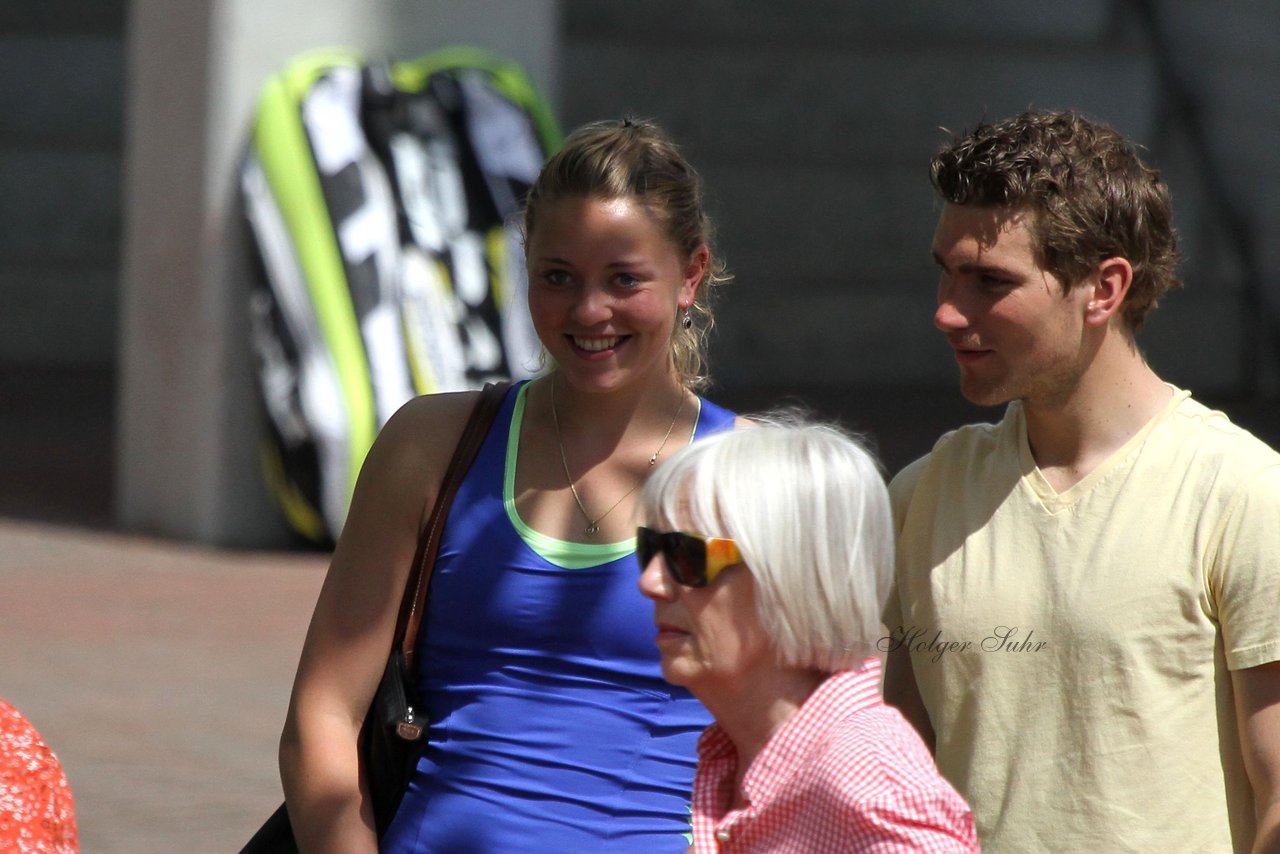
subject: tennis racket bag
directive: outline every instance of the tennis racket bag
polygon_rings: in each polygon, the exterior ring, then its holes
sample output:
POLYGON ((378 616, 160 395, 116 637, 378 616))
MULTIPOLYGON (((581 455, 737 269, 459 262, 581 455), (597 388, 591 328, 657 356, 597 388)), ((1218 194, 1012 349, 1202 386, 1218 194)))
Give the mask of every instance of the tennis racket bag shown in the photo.
POLYGON ((549 110, 520 67, 477 50, 453 47, 409 62, 369 62, 350 50, 330 50, 303 55, 267 81, 261 92, 239 182, 258 274, 250 296, 251 334, 268 428, 262 455, 267 482, 293 530, 316 543, 331 544, 342 528, 357 473, 378 430, 400 406, 414 395, 481 387, 487 381, 527 377, 537 366, 539 346, 527 313, 523 252, 516 222, 525 194, 561 137, 549 110))

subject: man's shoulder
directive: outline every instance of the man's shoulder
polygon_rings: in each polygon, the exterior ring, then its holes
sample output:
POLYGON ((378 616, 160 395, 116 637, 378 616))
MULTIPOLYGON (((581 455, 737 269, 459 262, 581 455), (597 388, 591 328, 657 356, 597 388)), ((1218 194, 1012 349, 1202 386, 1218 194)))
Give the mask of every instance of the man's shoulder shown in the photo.
POLYGON ((1010 419, 1015 417, 1016 413, 1010 413, 1002 420, 995 423, 981 422, 962 426, 944 433, 929 452, 907 465, 890 480, 890 495, 896 501, 908 499, 927 470, 968 469, 1006 453, 1016 454, 1016 439, 1010 419))
POLYGON ((1250 478, 1262 471, 1280 465, 1280 453, 1248 430, 1232 421, 1225 412, 1212 408, 1188 396, 1177 406, 1168 422, 1169 434, 1166 444, 1170 449, 1190 455, 1192 463, 1219 476, 1250 478))

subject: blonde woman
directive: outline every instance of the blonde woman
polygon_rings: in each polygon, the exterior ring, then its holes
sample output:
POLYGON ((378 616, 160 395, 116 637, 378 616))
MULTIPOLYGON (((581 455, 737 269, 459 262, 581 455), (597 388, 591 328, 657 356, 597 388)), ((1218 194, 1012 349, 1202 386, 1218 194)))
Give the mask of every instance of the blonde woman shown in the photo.
POLYGON ((545 376, 512 389, 455 499, 446 524, 418 650, 418 703, 429 715, 428 745, 398 810, 380 840, 358 764, 357 736, 390 648, 399 597, 423 522, 475 396, 441 395, 415 399, 387 424, 368 458, 306 641, 281 746, 281 768, 291 822, 303 852, 492 852, 541 851, 680 852, 686 847, 696 738, 710 716, 686 690, 665 684, 652 643, 649 608, 634 587, 634 508, 642 481, 680 447, 734 425, 734 415, 695 394, 704 382, 700 342, 710 322, 709 289, 725 276, 712 247, 698 176, 667 137, 652 123, 627 121, 592 125, 573 133, 528 194, 525 222, 529 309, 552 368, 545 376))

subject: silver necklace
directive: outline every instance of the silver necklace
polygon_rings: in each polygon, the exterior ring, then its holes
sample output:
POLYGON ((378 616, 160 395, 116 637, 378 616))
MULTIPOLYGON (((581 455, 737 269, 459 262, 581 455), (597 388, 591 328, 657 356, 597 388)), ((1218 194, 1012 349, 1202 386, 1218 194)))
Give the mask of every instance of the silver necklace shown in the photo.
MULTIPOLYGON (((578 493, 575 483, 568 466, 556 406, 556 382, 553 374, 551 393, 551 406, 555 431, 563 468, 571 493, 588 524, 584 530, 584 534, 590 536, 599 532, 599 523, 615 509, 640 486, 644 478, 638 479, 636 483, 602 514, 593 519, 586 509, 578 493)), ((660 444, 648 461, 648 467, 654 466, 672 433, 683 407, 685 395, 682 390, 675 413, 660 444)))

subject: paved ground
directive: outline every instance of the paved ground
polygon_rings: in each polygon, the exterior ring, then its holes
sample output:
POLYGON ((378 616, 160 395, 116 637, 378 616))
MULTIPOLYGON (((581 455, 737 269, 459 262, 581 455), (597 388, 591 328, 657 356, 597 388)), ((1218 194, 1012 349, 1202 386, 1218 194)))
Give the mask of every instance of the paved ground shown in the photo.
POLYGON ((236 852, 281 799, 274 753, 293 670, 324 569, 325 557, 312 554, 228 554, 71 527, 0 519, 0 694, 28 715, 62 760, 72 786, 83 850, 89 854, 138 854, 142 852, 236 852))

